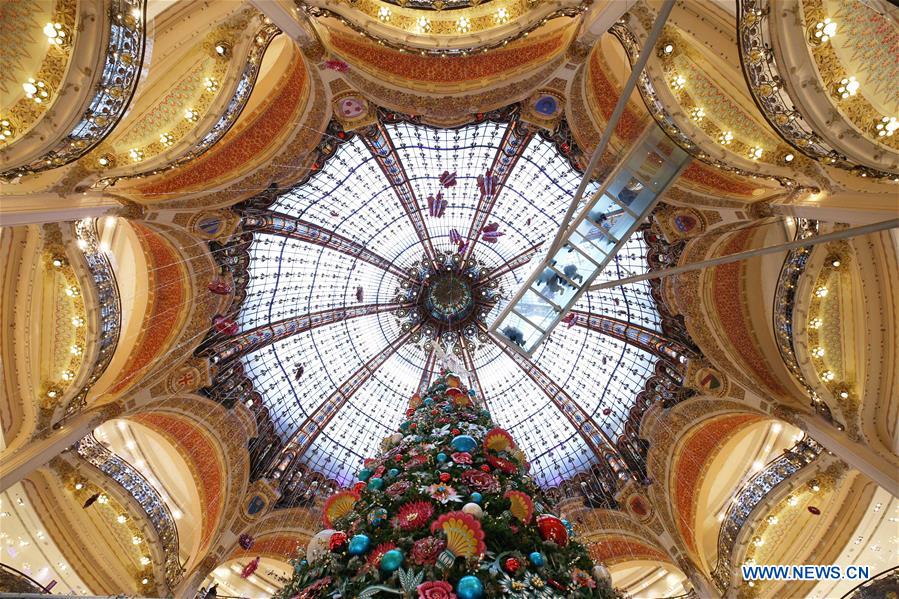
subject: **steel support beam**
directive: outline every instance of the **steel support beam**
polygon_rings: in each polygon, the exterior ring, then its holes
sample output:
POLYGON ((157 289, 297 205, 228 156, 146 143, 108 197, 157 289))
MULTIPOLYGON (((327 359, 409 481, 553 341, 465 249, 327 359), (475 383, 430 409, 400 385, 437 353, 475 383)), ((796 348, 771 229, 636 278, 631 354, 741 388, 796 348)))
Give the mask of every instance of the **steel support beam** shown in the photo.
POLYGON ((263 213, 244 217, 243 222, 245 230, 259 231, 300 240, 312 244, 321 246, 353 257, 373 265, 402 279, 411 280, 408 274, 388 260, 370 250, 364 245, 341 235, 335 232, 304 220, 275 212, 263 213))
POLYGON ((463 255, 463 262, 472 256, 474 247, 477 243, 481 229, 485 226, 495 204, 496 200, 515 165, 534 135, 533 131, 516 119, 511 122, 503 137, 491 164, 490 171, 493 176, 493 190, 491 194, 482 194, 478 200, 473 219, 466 236, 467 246, 463 255))
POLYGON ((485 396, 477 374, 473 358, 470 352, 464 344, 460 344, 460 346, 463 362, 466 370, 471 373, 471 377, 470 384, 475 391, 478 399, 482 402, 485 407, 487 406, 487 400, 485 396))
POLYGON ((692 351, 679 342, 669 339, 657 332, 647 328, 624 321, 600 315, 573 310, 562 320, 570 326, 580 326, 596 332, 601 333, 620 340, 663 359, 671 360, 675 364, 682 364, 693 355, 692 351))
POLYGON ((396 194, 420 241, 427 257, 433 262, 436 258, 436 253, 421 212, 418 201, 396 149, 383 124, 379 122, 361 133, 360 137, 371 153, 396 194))
POLYGON ((528 264, 541 247, 543 242, 539 242, 506 261, 506 262, 482 279, 476 282, 475 287, 477 287, 496 279, 519 268, 528 264))
MULTIPOLYGON (((318 436, 346 403, 361 387, 408 339, 418 329, 417 325, 383 348, 358 369, 347 379, 327 398, 309 414, 282 451, 281 456, 291 455, 290 464, 294 464, 303 457, 318 436)), ((278 459, 274 463, 280 463, 284 460, 278 459)), ((284 470, 290 470, 289 465, 284 470)))
POLYGON ((246 354, 297 334, 323 326, 359 317, 391 311, 412 305, 401 303, 389 303, 385 304, 373 304, 318 311, 260 326, 229 338, 213 346, 209 355, 210 362, 220 364, 237 356, 246 354))
POLYGON ((434 368, 436 361, 436 353, 433 349, 426 359, 417 389, 417 392, 419 396, 423 395, 427 389, 434 372, 434 368))

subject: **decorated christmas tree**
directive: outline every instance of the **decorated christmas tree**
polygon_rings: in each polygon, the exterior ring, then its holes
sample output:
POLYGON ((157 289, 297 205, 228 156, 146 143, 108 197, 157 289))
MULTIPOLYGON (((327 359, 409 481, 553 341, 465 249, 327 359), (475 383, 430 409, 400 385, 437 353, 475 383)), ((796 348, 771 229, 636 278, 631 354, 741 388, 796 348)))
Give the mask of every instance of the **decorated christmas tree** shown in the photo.
POLYGON ((552 514, 544 494, 527 473, 531 465, 508 432, 496 427, 471 390, 466 389, 457 375, 444 371, 431 385, 424 397, 413 396, 399 431, 383 441, 381 456, 365 461, 354 487, 337 492, 325 502, 323 513, 324 529, 309 542, 305 557, 295 559, 293 578, 276 596, 285 599, 390 597, 395 596, 432 599, 477 599, 483 597, 543 598, 558 597, 620 597, 609 585, 606 568, 594 566, 584 546, 574 540, 571 525, 552 514))

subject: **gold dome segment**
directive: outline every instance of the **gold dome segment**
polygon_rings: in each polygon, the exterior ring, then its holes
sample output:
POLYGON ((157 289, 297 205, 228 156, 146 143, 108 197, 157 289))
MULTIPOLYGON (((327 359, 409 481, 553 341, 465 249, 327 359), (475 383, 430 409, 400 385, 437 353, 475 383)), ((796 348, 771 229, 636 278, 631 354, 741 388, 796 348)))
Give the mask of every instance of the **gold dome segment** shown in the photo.
POLYGON ((590 2, 579 0, 566 0, 556 3, 543 3, 532 0, 497 0, 482 2, 473 2, 469 0, 450 0, 434 2, 419 0, 399 1, 361 0, 335 4, 315 0, 299 4, 311 17, 336 19, 358 33, 391 48, 427 54, 450 55, 464 55, 474 51, 483 51, 503 46, 512 41, 523 38, 552 19, 577 16, 586 10, 590 2))

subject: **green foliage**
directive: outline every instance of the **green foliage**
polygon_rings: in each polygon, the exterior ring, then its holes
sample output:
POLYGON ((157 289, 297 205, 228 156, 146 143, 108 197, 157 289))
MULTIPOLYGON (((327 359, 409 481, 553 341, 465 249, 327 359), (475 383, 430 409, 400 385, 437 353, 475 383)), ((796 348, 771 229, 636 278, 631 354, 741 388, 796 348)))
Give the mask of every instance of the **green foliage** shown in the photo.
MULTIPOLYGON (((385 439, 380 457, 365 461, 363 479, 381 478, 384 484, 379 490, 363 481, 355 485, 356 500, 352 510, 331 522, 333 528, 345 534, 348 540, 359 534, 367 535, 371 544, 361 556, 350 555, 346 543, 324 552, 310 563, 299 557, 294 561, 295 571, 291 581, 275 596, 282 599, 329 597, 419 597, 419 586, 443 580, 454 588, 463 576, 475 575, 484 586, 484 597, 584 597, 617 598, 619 594, 602 581, 596 582, 590 574, 593 564, 585 548, 574 539, 562 545, 544 539, 535 523, 537 516, 548 513, 546 496, 529 475, 526 456, 513 445, 485 448, 485 439, 495 427, 488 412, 478 407, 453 374, 445 373, 433 382, 423 398, 414 397, 400 429, 403 438, 385 439), (442 530, 431 531, 432 524, 443 514, 456 513, 472 502, 471 493, 479 493, 482 514, 475 514, 473 526, 483 532, 483 550, 470 557, 444 555, 445 562, 434 563, 448 540, 442 530), (513 503, 505 496, 510 491, 523 493, 533 501, 533 515, 524 522, 513 514, 513 503), (403 551, 403 566, 392 573, 380 569, 380 556, 391 547, 403 551), (452 443, 458 435, 470 435, 477 443, 470 452, 460 452, 452 443), (544 563, 538 567, 527 558, 536 551, 542 555, 544 563), (379 509, 386 510, 387 518, 380 522, 370 516, 379 509)), ((454 597, 442 589, 432 590, 431 598, 454 597)), ((469 505, 464 511, 475 513, 479 510, 469 505)))

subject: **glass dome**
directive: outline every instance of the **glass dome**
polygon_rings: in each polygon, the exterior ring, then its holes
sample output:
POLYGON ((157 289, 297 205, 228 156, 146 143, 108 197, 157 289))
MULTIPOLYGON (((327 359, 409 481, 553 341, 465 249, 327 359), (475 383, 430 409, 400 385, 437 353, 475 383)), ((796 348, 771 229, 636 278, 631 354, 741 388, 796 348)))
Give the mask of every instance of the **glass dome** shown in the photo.
MULTIPOLYGON (((550 487, 588 468, 598 460, 578 431, 552 400, 552 386, 565 391, 614 440, 621 432, 630 407, 653 371, 656 357, 643 349, 587 328, 560 326, 533 356, 531 367, 523 368, 486 334, 486 328, 528 274, 527 258, 553 237, 582 177, 550 136, 527 129, 514 114, 498 122, 486 120, 458 128, 442 129, 398 119, 385 119, 359 134, 343 134, 333 154, 306 181, 278 194, 265 210, 245 210, 244 215, 272 215, 312 233, 302 238, 274 227, 255 229, 249 251, 249 281, 237 322, 242 332, 305 315, 328 315, 324 323, 249 349, 240 356, 245 372, 267 407, 276 431, 284 442, 305 441, 295 459, 341 485, 352 483, 363 459, 376 454, 382 439, 398 428, 410 398, 436 367, 433 347, 467 349, 460 357, 497 423, 509 430, 530 458, 537 482, 550 487), (342 311, 371 305, 371 311, 342 311)), ((576 308, 661 332, 660 318, 647 283, 642 282, 584 295, 576 308)), ((645 242, 634 235, 601 275, 600 280, 619 278, 648 270, 645 242)))

